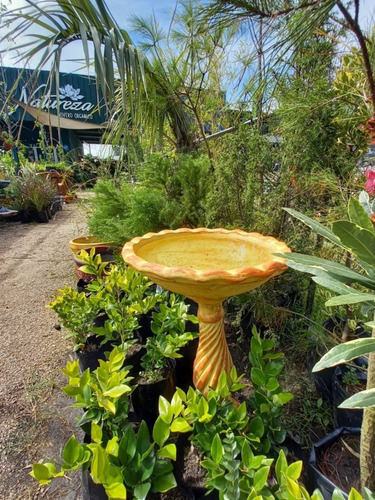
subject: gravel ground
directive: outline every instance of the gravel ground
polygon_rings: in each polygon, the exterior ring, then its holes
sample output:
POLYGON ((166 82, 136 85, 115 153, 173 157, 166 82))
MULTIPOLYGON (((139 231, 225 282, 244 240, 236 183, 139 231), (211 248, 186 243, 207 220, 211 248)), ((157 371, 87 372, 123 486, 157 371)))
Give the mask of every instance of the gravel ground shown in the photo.
POLYGON ((0 222, 0 380, 0 500, 54 499, 63 500, 77 500, 81 499, 80 486, 80 477, 77 472, 71 479, 62 479, 42 488, 29 475, 31 463, 46 458, 58 459, 65 441, 76 431, 75 426, 76 409, 67 408, 72 401, 64 396, 60 388, 67 382, 60 370, 72 356, 72 342, 63 338, 64 334, 53 327, 57 321, 55 313, 45 307, 59 289, 66 285, 75 286, 76 281, 73 262, 68 242, 72 238, 87 234, 86 219, 83 200, 66 206, 47 224, 28 224, 0 222))

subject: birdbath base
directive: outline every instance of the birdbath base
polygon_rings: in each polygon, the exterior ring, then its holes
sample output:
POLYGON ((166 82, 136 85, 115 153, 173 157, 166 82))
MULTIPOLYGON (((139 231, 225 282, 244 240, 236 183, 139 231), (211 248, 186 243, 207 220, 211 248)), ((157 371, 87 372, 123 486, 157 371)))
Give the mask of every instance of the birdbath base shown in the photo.
POLYGON ((198 303, 198 309, 199 329, 200 335, 198 348, 194 364, 193 377, 193 381, 196 388, 201 392, 205 394, 210 388, 215 388, 220 374, 224 371, 229 374, 233 365, 232 357, 229 351, 226 339, 224 327, 224 319, 225 313, 221 303, 215 304, 210 304, 198 303))

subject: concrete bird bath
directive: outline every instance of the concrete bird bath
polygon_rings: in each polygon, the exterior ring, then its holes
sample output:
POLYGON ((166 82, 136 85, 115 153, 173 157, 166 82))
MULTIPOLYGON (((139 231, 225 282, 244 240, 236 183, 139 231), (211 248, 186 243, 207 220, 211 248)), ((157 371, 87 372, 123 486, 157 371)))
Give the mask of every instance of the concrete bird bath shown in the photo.
POLYGON ((199 334, 199 344, 194 366, 193 380, 196 388, 205 394, 211 386, 215 388, 219 377, 223 370, 229 373, 233 365, 232 359, 227 344, 224 329, 224 311, 221 303, 229 297, 249 291, 257 287, 286 270, 285 259, 272 254, 291 252, 288 246, 272 237, 266 237, 256 233, 247 233, 241 230, 209 229, 204 228, 194 229, 181 228, 177 230, 165 230, 158 233, 149 233, 141 237, 137 237, 125 244, 122 251, 124 261, 164 288, 192 299, 198 303, 199 334))

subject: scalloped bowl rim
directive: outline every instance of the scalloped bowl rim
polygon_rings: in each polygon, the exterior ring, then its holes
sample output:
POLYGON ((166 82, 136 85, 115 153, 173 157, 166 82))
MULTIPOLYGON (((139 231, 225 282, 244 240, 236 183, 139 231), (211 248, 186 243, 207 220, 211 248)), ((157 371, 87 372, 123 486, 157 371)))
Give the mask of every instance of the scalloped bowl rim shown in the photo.
POLYGON ((151 274, 166 279, 180 279, 192 281, 213 281, 221 279, 227 282, 235 282, 244 281, 248 278, 254 278, 265 279, 281 273, 287 269, 286 259, 279 257, 273 259, 254 266, 244 266, 226 270, 216 268, 201 270, 191 268, 175 267, 170 267, 160 264, 150 262, 138 256, 135 252, 135 247, 140 243, 144 243, 151 242, 164 235, 189 234, 221 234, 245 237, 261 241, 265 243, 269 242, 274 248, 274 253, 290 253, 291 249, 284 243, 271 236, 265 236, 255 232, 250 233, 239 229, 229 230, 221 228, 212 229, 204 228, 191 229, 187 228, 181 228, 176 230, 164 230, 157 233, 151 232, 139 237, 135 237, 124 245, 121 253, 124 261, 140 272, 146 274, 151 274))

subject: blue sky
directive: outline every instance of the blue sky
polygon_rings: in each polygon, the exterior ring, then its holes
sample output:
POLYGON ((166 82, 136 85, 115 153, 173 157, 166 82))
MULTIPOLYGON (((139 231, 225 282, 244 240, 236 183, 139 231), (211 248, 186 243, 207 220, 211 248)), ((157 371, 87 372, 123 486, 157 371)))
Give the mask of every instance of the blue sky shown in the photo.
MULTIPOLYGON (((130 30, 130 19, 132 15, 137 15, 143 17, 149 17, 154 13, 159 23, 164 29, 168 29, 172 13, 175 9, 177 0, 134 0, 130 1, 122 0, 107 0, 108 7, 119 25, 127 30, 130 30)), ((361 23, 364 28, 368 28, 375 20, 375 0, 360 0, 360 15, 361 23)), ((77 58, 77 48, 79 51, 80 42, 75 42, 68 45, 64 50, 63 57, 66 61, 62 61, 61 70, 67 72, 75 70, 81 66, 71 62, 72 59, 77 58)), ((4 6, 9 5, 13 8, 18 8, 26 4, 25 0, 0 0, 0 5, 4 6)), ((8 53, 2 56, 2 64, 5 66, 15 66, 15 60, 11 58, 11 54, 8 53)), ((131 33, 133 39, 136 41, 134 34, 131 33)), ((16 66, 22 66, 21 63, 16 66)))
MULTIPOLYGON (((130 19, 132 15, 144 17, 150 17, 154 13, 158 21, 163 28, 167 30, 169 25, 172 14, 176 6, 176 0, 134 0, 130 1, 122 0, 107 0, 107 5, 120 27, 130 31, 130 19)), ((77 47, 79 47, 80 42, 69 44, 64 51, 63 58, 69 60, 62 63, 61 68, 64 71, 70 71, 75 67, 80 67, 71 63, 70 60, 77 57, 77 47)), ((12 6, 9 8, 20 8, 26 4, 25 0, 0 0, 0 6, 12 6)), ((2 62, 4 66, 14 66, 15 61, 9 52, 2 56, 2 62)), ((15 65, 21 67, 22 63, 15 65)), ((131 33, 133 40, 135 35, 131 33)), ((4 44, 1 48, 4 49, 4 44)))

